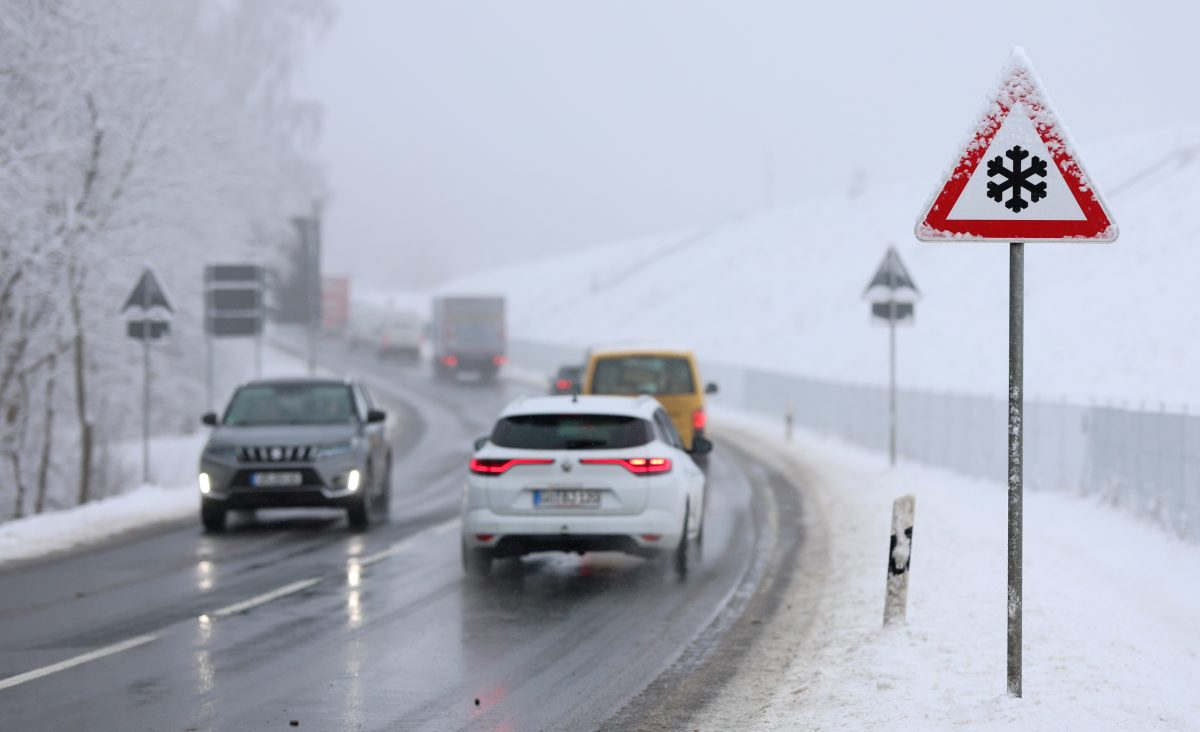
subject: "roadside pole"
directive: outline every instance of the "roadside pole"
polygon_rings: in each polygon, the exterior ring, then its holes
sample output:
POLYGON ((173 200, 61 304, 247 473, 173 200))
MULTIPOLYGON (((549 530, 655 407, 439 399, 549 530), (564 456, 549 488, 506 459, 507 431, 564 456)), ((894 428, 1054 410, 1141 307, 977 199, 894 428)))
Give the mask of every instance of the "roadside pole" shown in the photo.
POLYGON ((145 330, 142 337, 144 362, 143 415, 142 426, 143 430, 143 459, 142 484, 150 484, 150 414, 151 392, 151 368, 150 349, 151 335, 148 315, 152 303, 150 287, 145 287, 142 293, 142 308, 146 318, 143 322, 145 330))
POLYGON ((889 301, 889 445, 889 464, 894 467, 896 462, 897 417, 896 402, 896 304, 894 299, 889 301))
POLYGON ((310 376, 316 374, 316 368, 318 341, 318 330, 321 317, 321 283, 320 270, 321 206, 319 200, 314 200, 311 218, 308 223, 308 235, 306 239, 309 261, 308 272, 309 276, 308 289, 309 306, 308 329, 308 372, 310 376))
MULTIPOLYGON (((205 405, 206 411, 210 411, 214 409, 215 394, 215 388, 214 381, 215 377, 214 370, 214 338, 206 322, 206 332, 205 336, 206 344, 206 401, 205 405)), ((206 312, 206 321, 208 320, 208 316, 206 312)))
POLYGON ((915 506, 915 495, 909 494, 895 499, 893 506, 892 525, 889 551, 883 626, 905 621, 911 559, 915 506))
POLYGON ((162 338, 170 332, 170 316, 173 311, 167 298, 151 269, 147 267, 140 276, 121 311, 124 315, 134 309, 139 314, 126 322, 127 335, 132 338, 141 340, 143 353, 142 468, 142 483, 149 483, 151 478, 150 459, 150 421, 151 399, 151 340, 162 338), (151 314, 156 308, 159 315, 152 320, 151 314))
POLYGON ((1013 242, 1010 246, 1008 435, 1008 574, 1007 635, 1007 688, 1009 695, 1022 697, 1022 611, 1023 589, 1022 577, 1023 555, 1023 326, 1024 313, 1023 282, 1023 243, 1013 242))
POLYGON ((1009 244, 1009 349, 1007 447, 1007 588, 1006 675, 1008 695, 1019 698, 1023 693, 1023 400, 1024 244, 1041 242, 1104 243, 1116 241, 1119 231, 1100 194, 1096 181, 1088 177, 1077 150, 1054 110, 1029 59, 1021 48, 1014 48, 990 100, 956 162, 920 216, 914 232, 918 240, 939 243, 991 242, 1009 244))
POLYGON ((884 258, 864 291, 863 296, 872 299, 871 316, 876 321, 883 320, 887 322, 889 331, 888 346, 888 442, 889 464, 894 467, 897 460, 897 426, 898 420, 896 375, 897 359, 896 327, 900 321, 913 322, 915 315, 915 302, 920 292, 894 246, 889 246, 884 258), (904 300, 898 300, 898 296, 902 296, 904 300), (887 298, 880 302, 879 297, 887 298))

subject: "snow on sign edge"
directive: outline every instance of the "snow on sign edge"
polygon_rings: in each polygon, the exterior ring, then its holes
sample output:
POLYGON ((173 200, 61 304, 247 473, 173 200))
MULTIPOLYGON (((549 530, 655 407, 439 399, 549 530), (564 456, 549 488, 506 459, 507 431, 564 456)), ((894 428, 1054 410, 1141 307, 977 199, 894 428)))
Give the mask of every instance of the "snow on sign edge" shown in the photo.
MULTIPOLYGON (((1118 229, 1099 189, 1088 175, 1067 127, 1059 119, 1040 79, 1023 49, 1015 46, 1003 69, 995 89, 952 166, 928 199, 916 224, 914 232, 917 239, 926 242, 1112 242, 1118 238, 1118 229), (1025 230, 998 235, 975 234, 967 230, 950 230, 937 225, 942 224, 986 153, 989 146, 1008 114, 1018 104, 1029 110, 1036 129, 1053 156, 1053 161, 1069 185, 1078 186, 1077 201, 1086 214, 1084 222, 1027 221, 1005 221, 1025 230), (1082 233, 1047 232, 1057 226, 1068 227, 1072 223, 1091 229, 1082 233), (943 205, 946 215, 934 216, 943 205)), ((968 229, 972 224, 957 222, 961 228, 968 229)))

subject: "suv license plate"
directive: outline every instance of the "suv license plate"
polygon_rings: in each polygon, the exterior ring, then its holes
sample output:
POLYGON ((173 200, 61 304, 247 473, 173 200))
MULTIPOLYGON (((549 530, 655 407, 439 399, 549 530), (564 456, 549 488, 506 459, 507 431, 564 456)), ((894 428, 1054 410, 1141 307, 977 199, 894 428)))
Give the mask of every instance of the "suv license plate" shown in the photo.
POLYGON ((535 508, 598 508, 601 504, 601 491, 596 489, 543 489, 533 491, 533 503, 535 508))
POLYGON ((303 473, 296 471, 285 472, 279 471, 274 472, 260 472, 252 474, 251 479, 251 484, 257 487, 296 487, 302 485, 303 481, 303 473))

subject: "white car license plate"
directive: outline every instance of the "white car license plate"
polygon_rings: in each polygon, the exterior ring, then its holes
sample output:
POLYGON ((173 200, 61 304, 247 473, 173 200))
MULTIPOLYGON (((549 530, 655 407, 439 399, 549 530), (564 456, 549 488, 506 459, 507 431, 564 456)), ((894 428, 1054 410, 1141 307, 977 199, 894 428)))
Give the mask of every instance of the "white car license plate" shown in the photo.
POLYGON ((257 487, 294 487, 301 486, 303 482, 303 474, 298 471, 276 471, 274 472, 260 472, 252 474, 251 479, 251 484, 257 487))
POLYGON ((601 491, 596 489, 541 489, 533 491, 533 503, 535 508, 598 508, 601 504, 601 491))

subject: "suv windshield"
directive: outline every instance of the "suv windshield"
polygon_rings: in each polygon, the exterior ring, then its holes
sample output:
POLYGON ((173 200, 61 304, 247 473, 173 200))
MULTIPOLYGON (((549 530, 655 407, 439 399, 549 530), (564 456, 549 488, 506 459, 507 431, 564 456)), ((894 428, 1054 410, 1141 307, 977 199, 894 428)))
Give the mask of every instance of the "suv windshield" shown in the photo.
POLYGON ((493 444, 503 447, 546 450, 565 449, 615 449, 633 447, 646 444, 652 440, 652 429, 648 421, 639 418, 619 415, 521 415, 501 419, 496 425, 491 438, 493 444))
POLYGON ((597 360, 591 390, 592 394, 693 394, 695 390, 689 361, 683 357, 630 356, 597 360))
POLYGON ((224 424, 234 426, 338 424, 352 421, 356 416, 353 398, 349 386, 342 384, 279 384, 275 385, 252 385, 241 388, 234 395, 224 417, 224 424))

